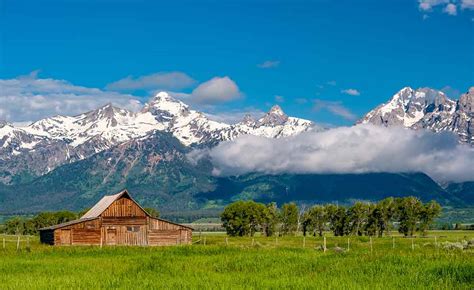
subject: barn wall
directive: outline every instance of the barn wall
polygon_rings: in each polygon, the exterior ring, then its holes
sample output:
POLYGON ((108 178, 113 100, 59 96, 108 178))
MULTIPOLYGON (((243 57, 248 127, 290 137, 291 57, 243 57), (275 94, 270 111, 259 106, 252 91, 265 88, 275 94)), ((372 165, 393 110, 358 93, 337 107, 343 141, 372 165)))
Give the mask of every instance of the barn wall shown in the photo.
POLYGON ((130 199, 126 197, 122 197, 111 204, 101 215, 103 217, 133 217, 137 216, 146 217, 146 213, 134 202, 130 199))
POLYGON ((148 218, 149 221, 148 226, 148 244, 157 246, 164 245, 189 244, 192 242, 192 230, 183 226, 171 223, 161 220, 152 218, 148 218))
POLYGON ((103 217, 102 220, 102 224, 103 226, 116 225, 146 225, 147 221, 146 217, 103 217))
POLYGON ((95 219, 95 220, 87 221, 67 226, 54 230, 54 245, 99 245, 101 241, 100 219, 95 219))

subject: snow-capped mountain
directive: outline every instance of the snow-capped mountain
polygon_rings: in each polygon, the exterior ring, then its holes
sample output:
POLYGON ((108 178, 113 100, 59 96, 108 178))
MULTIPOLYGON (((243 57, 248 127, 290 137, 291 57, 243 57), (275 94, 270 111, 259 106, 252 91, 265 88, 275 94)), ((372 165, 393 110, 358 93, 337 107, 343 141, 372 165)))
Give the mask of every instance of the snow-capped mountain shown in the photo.
POLYGON ((160 92, 147 103, 140 112, 133 112, 108 104, 98 109, 75 116, 55 116, 37 121, 27 126, 16 127, 8 123, 0 123, 0 181, 11 182, 14 176, 24 172, 34 176, 41 175, 63 164, 78 161, 122 143, 151 134, 156 131, 169 132, 185 146, 212 146, 222 141, 231 140, 243 134, 250 134, 272 138, 291 136, 312 129, 320 129, 310 121, 298 118, 288 117, 279 106, 274 106, 267 114, 257 121, 246 119, 239 123, 231 125, 214 121, 208 118, 205 114, 192 109, 184 103, 173 98, 167 92, 160 92))
POLYGON ((383 104, 371 111, 362 118, 358 123, 369 123, 377 125, 390 126, 401 126, 413 129, 428 129, 436 132, 445 131, 450 131, 456 133, 459 137, 460 142, 470 143, 474 145, 474 87, 471 87, 469 91, 461 96, 459 100, 450 100, 443 92, 427 88, 422 88, 415 90, 409 87, 405 87, 393 96, 389 102, 383 104))

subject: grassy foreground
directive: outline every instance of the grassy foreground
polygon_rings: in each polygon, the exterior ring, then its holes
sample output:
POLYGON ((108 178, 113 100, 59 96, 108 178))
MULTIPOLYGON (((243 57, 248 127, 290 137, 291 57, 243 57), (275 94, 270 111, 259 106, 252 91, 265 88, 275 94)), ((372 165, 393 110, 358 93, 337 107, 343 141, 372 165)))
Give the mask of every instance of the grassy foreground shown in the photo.
MULTIPOLYGON (((16 250, 15 237, 7 236, 6 249, 0 248, 0 289, 70 288, 74 289, 121 288, 125 289, 148 288, 168 288, 259 289, 266 288, 373 289, 474 289, 474 252, 470 250, 447 250, 441 247, 436 247, 433 236, 437 236, 437 242, 452 241, 474 238, 473 232, 430 232, 430 238, 419 238, 413 239, 395 238, 395 249, 392 238, 374 238, 371 251, 369 238, 365 237, 352 237, 347 251, 347 237, 327 237, 327 252, 315 249, 323 244, 323 238, 305 237, 264 238, 227 238, 223 235, 215 234, 202 235, 200 242, 190 246, 163 247, 157 248, 125 247, 55 247, 40 245, 37 239, 31 238, 29 251, 22 237, 20 252, 16 250), (335 245, 345 249, 334 250, 335 245)), ((199 234, 195 234, 194 241, 200 240, 199 234)))

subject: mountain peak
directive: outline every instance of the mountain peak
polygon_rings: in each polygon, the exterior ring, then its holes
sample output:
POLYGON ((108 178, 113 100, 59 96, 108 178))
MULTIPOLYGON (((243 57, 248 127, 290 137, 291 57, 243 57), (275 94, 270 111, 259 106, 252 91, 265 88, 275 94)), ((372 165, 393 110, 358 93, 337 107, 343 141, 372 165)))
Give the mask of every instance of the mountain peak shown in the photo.
POLYGON ((255 120, 250 114, 246 114, 242 120, 241 123, 243 124, 250 125, 255 123, 255 120))
POLYGON ((270 110, 269 112, 268 112, 258 121, 259 125, 268 126, 273 126, 282 125, 286 123, 288 119, 288 117, 283 111, 279 105, 274 105, 270 110))
POLYGON ((155 115, 160 115, 164 114, 167 119, 174 116, 181 115, 189 110, 187 105, 180 101, 172 97, 169 93, 163 91, 158 93, 147 103, 145 105, 142 112, 149 112, 155 115))
POLYGON ((284 116, 285 114, 280 106, 276 104, 277 105, 272 106, 269 112, 269 114, 273 114, 281 116, 284 116))
POLYGON ((0 120, 0 128, 2 128, 6 126, 10 126, 12 125, 5 120, 0 120))

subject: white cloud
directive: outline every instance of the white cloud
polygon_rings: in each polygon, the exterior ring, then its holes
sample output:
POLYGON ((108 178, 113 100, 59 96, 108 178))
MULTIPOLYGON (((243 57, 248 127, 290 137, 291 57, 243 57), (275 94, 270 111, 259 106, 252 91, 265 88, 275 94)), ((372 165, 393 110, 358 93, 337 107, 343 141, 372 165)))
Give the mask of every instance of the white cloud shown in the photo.
POLYGON ((341 91, 342 93, 354 96, 359 96, 360 94, 360 92, 356 89, 346 89, 341 91))
POLYGON ((286 99, 282 96, 278 95, 277 94, 274 98, 276 102, 281 103, 283 103, 285 100, 286 99))
POLYGON ((423 11, 430 11, 436 6, 445 4, 449 3, 449 0, 419 0, 419 9, 423 11))
POLYGON ((271 139, 249 135, 240 137, 233 141, 221 143, 212 149, 205 151, 194 151, 188 157, 194 161, 204 156, 209 156, 214 166, 214 174, 219 175, 238 175, 251 172, 261 172, 270 174, 289 173, 313 173, 318 174, 329 173, 410 172, 424 172, 436 180, 457 182, 474 180, 473 170, 474 166, 474 148, 458 144, 455 136, 448 132, 440 133, 434 133, 422 130, 417 131, 401 128, 389 128, 366 125, 359 125, 351 127, 343 127, 332 129, 322 132, 308 132, 292 137, 276 139, 271 139))
POLYGON ((462 0, 461 3, 461 8, 464 9, 474 10, 474 0, 462 0))
MULTIPOLYGON (((435 7, 439 6, 443 8, 442 10, 443 12, 453 16, 457 15, 458 11, 458 8, 463 9, 474 10, 474 0, 463 0, 459 1, 449 0, 418 0, 419 5, 419 9, 424 12, 432 12, 435 7)), ((429 18, 426 14, 423 17, 423 19, 429 18)))
POLYGON ((222 103, 238 99, 243 96, 237 85, 233 80, 226 76, 224 77, 215 77, 210 80, 203 83, 193 90, 191 95, 194 102, 201 103, 206 103, 210 104, 215 103, 222 103))
POLYGON ((279 66, 280 62, 281 61, 277 61, 267 60, 262 63, 257 65, 260 68, 275 68, 279 66))
POLYGON ((153 74, 137 77, 139 78, 134 78, 130 76, 107 85, 106 88, 110 90, 126 91, 141 90, 154 90, 158 89, 167 90, 173 90, 185 88, 189 87, 195 84, 197 82, 195 80, 186 74, 181 72, 159 72, 153 74))
POLYGON ((297 104, 304 104, 308 103, 308 100, 305 98, 296 98, 295 101, 297 104))
POLYGON ((336 86, 337 84, 338 83, 334 80, 330 81, 329 82, 328 80, 327 85, 333 86, 336 86))
POLYGON ((314 102, 313 109, 315 111, 326 110, 330 112, 335 115, 342 117, 347 120, 353 121, 353 120, 357 119, 357 116, 351 112, 348 108, 344 107, 340 102, 328 101, 317 99, 316 99, 312 101, 314 102))
POLYGON ((95 88, 91 88, 74 85, 64 80, 58 80, 49 78, 45 79, 38 78, 38 70, 27 76, 22 76, 12 79, 0 79, 0 102, 1 106, 0 115, 0 120, 3 119, 14 122, 34 121, 46 117, 59 114, 66 115, 72 115, 82 113, 96 108, 109 102, 111 102, 118 106, 133 110, 138 110, 141 106, 141 102, 131 95, 105 91, 95 88))
POLYGON ((450 3, 442 10, 446 13, 453 16, 457 15, 457 6, 455 4, 451 3, 450 3))

